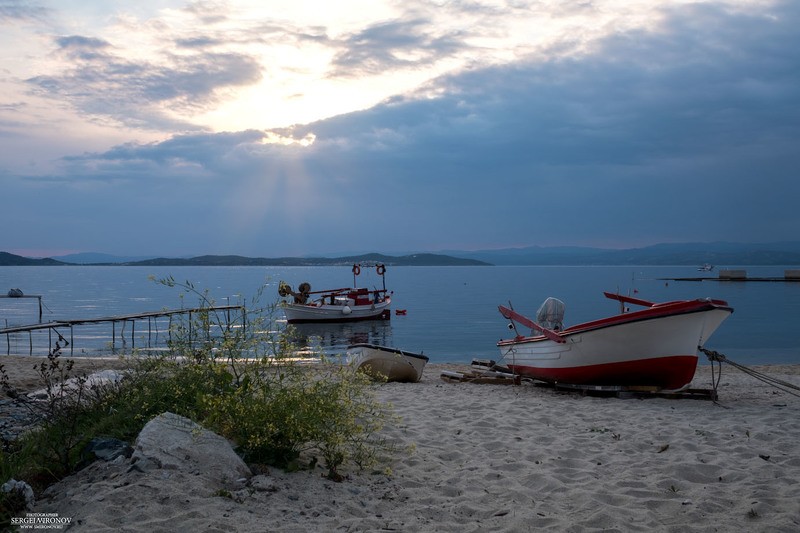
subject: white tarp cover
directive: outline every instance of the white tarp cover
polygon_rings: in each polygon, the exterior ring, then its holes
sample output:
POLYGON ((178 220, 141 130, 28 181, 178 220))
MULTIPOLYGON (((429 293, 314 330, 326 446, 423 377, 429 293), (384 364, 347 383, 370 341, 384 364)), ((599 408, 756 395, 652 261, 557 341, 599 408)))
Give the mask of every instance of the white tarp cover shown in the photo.
POLYGON ((549 296, 538 309, 536 317, 536 322, 543 327, 553 330, 559 330, 563 329, 563 322, 565 310, 565 304, 560 300, 549 296))

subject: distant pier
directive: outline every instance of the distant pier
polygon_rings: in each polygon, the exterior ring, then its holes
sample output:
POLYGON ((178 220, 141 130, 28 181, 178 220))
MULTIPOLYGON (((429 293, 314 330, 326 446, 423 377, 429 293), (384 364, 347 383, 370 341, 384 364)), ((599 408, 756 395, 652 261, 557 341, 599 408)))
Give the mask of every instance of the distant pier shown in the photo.
POLYGON ((189 315, 189 335, 192 339, 191 320, 194 313, 225 312, 228 327, 232 326, 230 311, 236 310, 241 311, 242 326, 244 326, 244 320, 245 307, 235 305, 227 305, 186 309, 166 310, 105 317, 83 319, 61 320, 27 325, 13 326, 0 329, 0 335, 6 335, 7 355, 11 353, 11 335, 28 332, 29 341, 29 355, 33 355, 33 332, 44 330, 48 330, 48 353, 53 347, 53 334, 56 334, 56 343, 60 340, 68 340, 58 331, 68 329, 69 337, 70 355, 74 353, 75 344, 74 339, 74 327, 92 324, 110 324, 112 329, 111 340, 111 350, 115 352, 117 337, 117 324, 122 326, 119 337, 121 343, 125 343, 124 333, 125 325, 130 324, 131 349, 135 349, 136 322, 147 320, 147 339, 146 346, 150 347, 153 334, 153 326, 155 321, 160 318, 167 318, 171 321, 174 315, 189 315))
POLYGON ((26 295, 21 293, 17 294, 13 293, 14 289, 12 289, 8 294, 4 295, 0 295, 0 298, 11 298, 15 299, 32 298, 38 299, 38 312, 39 320, 41 323, 42 317, 42 310, 43 306, 42 301, 42 295, 26 295))
POLYGON ((695 282, 708 281, 731 282, 800 282, 800 269, 796 269, 784 270, 784 277, 748 277, 746 270, 734 269, 736 270, 724 269, 719 271, 718 277, 706 276, 690 277, 660 278, 660 280, 675 281, 686 281, 695 282))

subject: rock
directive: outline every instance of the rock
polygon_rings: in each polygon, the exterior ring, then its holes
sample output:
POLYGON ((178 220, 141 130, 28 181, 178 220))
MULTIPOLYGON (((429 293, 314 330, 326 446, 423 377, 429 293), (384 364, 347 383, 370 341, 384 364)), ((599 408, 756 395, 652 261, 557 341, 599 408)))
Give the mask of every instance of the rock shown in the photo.
POLYGON ((10 479, 0 487, 0 491, 7 493, 11 493, 15 492, 24 499, 27 509, 32 510, 35 502, 35 496, 32 487, 27 483, 23 481, 18 481, 14 479, 10 479))
POLYGON ((96 459, 100 459, 106 461, 112 461, 121 456, 129 458, 133 455, 133 450, 127 442, 112 438, 94 438, 85 446, 82 452, 83 461, 92 461, 96 459))
POLYGON ((40 413, 33 409, 29 403, 22 399, 16 399, 14 400, 0 400, 0 440, 7 442, 11 442, 16 440, 20 434, 34 426, 40 421, 40 413))
POLYGON ((252 474, 249 468, 235 452, 226 439, 206 429, 187 418, 168 412, 154 418, 142 430, 136 440, 132 460, 136 462, 143 461, 148 465, 157 464, 163 469, 172 469, 187 473, 196 473, 215 484, 235 488, 240 487, 252 474))

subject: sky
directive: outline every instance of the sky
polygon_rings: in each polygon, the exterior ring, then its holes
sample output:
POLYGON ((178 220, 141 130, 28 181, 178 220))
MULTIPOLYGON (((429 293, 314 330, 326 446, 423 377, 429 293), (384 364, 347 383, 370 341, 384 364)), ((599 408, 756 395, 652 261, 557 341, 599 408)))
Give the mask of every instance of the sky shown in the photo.
POLYGON ((135 0, 0 0, 0 250, 37 258, 91 251, 116 255, 178 257, 214 254, 272 257, 364 252, 400 253, 544 246, 638 247, 667 242, 767 242, 800 239, 800 2, 793 0, 454 0, 293 0, 135 0))

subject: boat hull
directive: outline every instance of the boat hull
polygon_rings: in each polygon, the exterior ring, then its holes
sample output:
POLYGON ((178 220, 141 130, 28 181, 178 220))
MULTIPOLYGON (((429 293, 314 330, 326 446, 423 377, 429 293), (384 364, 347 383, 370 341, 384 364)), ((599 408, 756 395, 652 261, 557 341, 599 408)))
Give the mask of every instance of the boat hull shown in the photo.
POLYGON ((367 305, 334 305, 317 303, 313 304, 301 304, 283 303, 283 309, 288 323, 323 323, 350 322, 370 320, 389 320, 391 316, 390 308, 391 302, 390 297, 385 300, 367 305))
POLYGON ((347 351, 350 362, 357 371, 363 372, 376 379, 384 380, 392 382, 417 382, 421 379, 424 368, 430 358, 426 356, 393 348, 364 343, 349 346, 347 351))
POLYGON ((514 373, 548 382, 585 385, 653 386, 674 391, 685 387, 693 380, 698 360, 698 349, 733 311, 722 302, 698 300, 690 302, 675 302, 572 327, 558 334, 564 342, 557 342, 544 336, 524 337, 501 341, 497 344, 505 363, 514 373))

